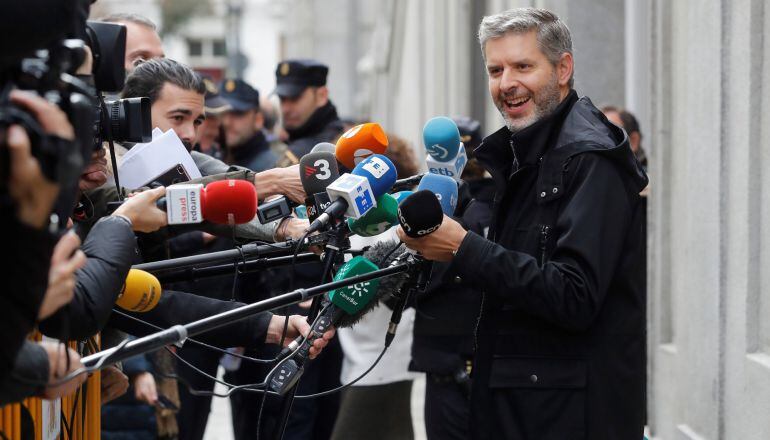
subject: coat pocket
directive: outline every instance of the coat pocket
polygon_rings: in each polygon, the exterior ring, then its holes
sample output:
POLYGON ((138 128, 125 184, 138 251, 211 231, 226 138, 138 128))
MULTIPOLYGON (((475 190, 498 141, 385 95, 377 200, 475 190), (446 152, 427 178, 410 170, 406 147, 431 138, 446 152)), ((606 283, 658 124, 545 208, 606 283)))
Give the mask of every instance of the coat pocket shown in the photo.
POLYGON ((586 404, 587 366, 584 360, 577 359, 545 358, 496 357, 492 362, 489 385, 494 414, 493 419, 502 433, 502 438, 519 439, 558 440, 566 439, 577 440, 586 439, 586 404))

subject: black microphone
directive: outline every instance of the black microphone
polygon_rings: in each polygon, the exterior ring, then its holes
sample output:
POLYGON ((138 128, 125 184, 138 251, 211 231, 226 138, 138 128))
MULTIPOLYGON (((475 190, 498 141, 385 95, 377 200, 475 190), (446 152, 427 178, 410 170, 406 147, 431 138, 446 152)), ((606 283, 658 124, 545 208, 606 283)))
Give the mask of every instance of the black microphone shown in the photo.
POLYGON ((300 179, 304 190, 307 195, 305 202, 308 218, 312 223, 331 203, 325 188, 339 177, 339 170, 335 155, 327 151, 321 150, 317 152, 312 152, 302 157, 299 164, 300 172, 300 179))
POLYGON ((428 190, 420 190, 410 195, 399 204, 398 214, 399 222, 406 235, 413 238, 417 238, 422 237, 431 233, 438 229, 442 223, 444 214, 440 202, 434 193, 428 190))

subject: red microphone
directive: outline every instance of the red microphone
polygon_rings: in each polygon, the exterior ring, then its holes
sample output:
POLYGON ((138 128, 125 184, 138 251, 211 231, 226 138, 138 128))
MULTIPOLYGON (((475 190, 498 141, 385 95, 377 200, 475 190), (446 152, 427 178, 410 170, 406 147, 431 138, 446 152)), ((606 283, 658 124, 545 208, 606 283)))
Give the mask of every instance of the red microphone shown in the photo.
POLYGON ((351 128, 340 137, 336 144, 335 155, 338 161, 351 171, 360 162, 366 158, 374 154, 384 154, 388 145, 388 140, 386 135, 382 128, 379 124, 370 122, 358 125, 351 128))
POLYGON ((241 224, 250 222, 256 214, 257 206, 257 195, 255 187, 248 180, 230 180, 213 181, 204 188, 202 184, 178 184, 167 187, 167 192, 164 199, 159 200, 159 206, 167 212, 169 224, 187 224, 200 223, 205 220, 217 224, 241 224))

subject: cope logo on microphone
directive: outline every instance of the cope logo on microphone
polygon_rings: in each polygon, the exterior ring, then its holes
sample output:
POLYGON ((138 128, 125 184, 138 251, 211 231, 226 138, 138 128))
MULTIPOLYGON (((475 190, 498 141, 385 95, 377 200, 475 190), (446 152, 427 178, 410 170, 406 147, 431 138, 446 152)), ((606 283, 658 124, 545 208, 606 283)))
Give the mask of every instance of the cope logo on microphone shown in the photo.
POLYGON ((398 213, 399 222, 402 228, 407 232, 411 233, 412 229, 410 225, 409 225, 407 221, 402 214, 401 208, 400 210, 399 208, 398 213))
POLYGON ((440 226, 440 224, 427 229, 417 231, 417 235, 420 236, 427 235, 437 230, 440 226))

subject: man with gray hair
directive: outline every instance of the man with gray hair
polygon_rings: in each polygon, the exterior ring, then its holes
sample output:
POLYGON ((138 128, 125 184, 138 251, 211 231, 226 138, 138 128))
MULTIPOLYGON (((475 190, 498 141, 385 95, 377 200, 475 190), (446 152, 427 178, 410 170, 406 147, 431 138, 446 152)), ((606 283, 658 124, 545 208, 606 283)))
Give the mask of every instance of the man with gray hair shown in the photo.
POLYGON ((131 72, 138 63, 148 60, 158 58, 163 58, 165 55, 162 47, 162 43, 157 31, 157 26, 149 19, 139 14, 123 13, 115 13, 99 19, 99 21, 122 24, 126 27, 126 46, 124 66, 127 72, 131 72))
POLYGON ((414 239, 399 230, 401 240, 429 260, 448 261, 458 280, 475 288, 483 297, 476 333, 476 351, 473 363, 471 431, 474 439, 499 438, 523 440, 638 439, 643 437, 645 378, 645 319, 644 274, 640 260, 644 258, 643 211, 639 193, 649 179, 634 157, 624 132, 606 119, 587 97, 579 98, 573 87, 573 55, 570 31, 556 15, 544 9, 522 8, 483 18, 478 35, 489 79, 489 91, 506 124, 502 129, 484 139, 474 154, 494 178, 496 189, 491 226, 487 238, 467 230, 448 216, 433 234, 414 239))

